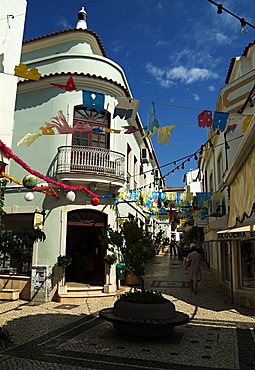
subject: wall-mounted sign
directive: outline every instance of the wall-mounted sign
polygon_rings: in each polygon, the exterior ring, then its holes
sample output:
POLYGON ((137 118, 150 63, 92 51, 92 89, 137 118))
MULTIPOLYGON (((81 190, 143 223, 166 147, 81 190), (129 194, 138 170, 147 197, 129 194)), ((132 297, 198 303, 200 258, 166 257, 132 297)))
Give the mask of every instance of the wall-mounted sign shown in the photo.
POLYGON ((248 227, 242 227, 234 229, 231 230, 231 229, 223 231, 218 232, 217 234, 218 236, 218 240, 241 240, 255 238, 255 230, 251 230, 254 228, 250 226, 246 226, 248 227))

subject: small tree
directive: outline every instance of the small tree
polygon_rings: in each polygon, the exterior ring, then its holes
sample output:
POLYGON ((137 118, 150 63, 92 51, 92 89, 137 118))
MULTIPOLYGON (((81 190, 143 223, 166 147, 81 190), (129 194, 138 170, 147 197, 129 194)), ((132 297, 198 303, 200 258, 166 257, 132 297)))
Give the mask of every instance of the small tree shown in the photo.
POLYGON ((153 243, 151 239, 150 234, 141 227, 136 220, 130 220, 125 222, 119 231, 114 230, 108 226, 106 233, 102 238, 103 244, 108 245, 108 249, 112 252, 115 252, 117 248, 122 260, 126 265, 127 268, 138 278, 141 283, 141 288, 144 292, 144 281, 143 277, 145 273, 145 264, 154 254, 154 248, 153 243))

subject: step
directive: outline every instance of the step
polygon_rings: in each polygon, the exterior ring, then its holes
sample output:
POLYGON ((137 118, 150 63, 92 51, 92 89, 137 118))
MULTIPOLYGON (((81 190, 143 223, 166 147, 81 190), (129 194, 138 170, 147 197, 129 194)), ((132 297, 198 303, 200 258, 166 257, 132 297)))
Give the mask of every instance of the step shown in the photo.
POLYGON ((58 294, 58 296, 57 301, 61 303, 65 303, 69 304, 74 303, 72 304, 79 303, 81 304, 86 303, 87 299, 92 298, 98 298, 111 297, 116 296, 116 293, 103 293, 103 292, 99 294, 98 293, 84 294, 78 293, 80 294, 69 294, 71 293, 65 294, 58 294))
POLYGON ((19 299, 19 295, 20 291, 19 289, 1 289, 0 292, 0 300, 17 300, 19 299))
POLYGON ((67 292, 74 293, 87 293, 87 294, 103 292, 103 286, 87 286, 89 287, 83 286, 76 286, 78 287, 66 285, 67 291, 67 292))

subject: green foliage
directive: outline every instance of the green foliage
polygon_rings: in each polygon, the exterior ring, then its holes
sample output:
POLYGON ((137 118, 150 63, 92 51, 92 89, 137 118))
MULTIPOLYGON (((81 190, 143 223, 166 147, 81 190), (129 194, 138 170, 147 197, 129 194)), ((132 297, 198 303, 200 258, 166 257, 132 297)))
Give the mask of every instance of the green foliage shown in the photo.
POLYGON ((65 268, 69 266, 70 265, 72 261, 72 257, 68 256, 60 256, 62 255, 58 256, 57 261, 57 265, 60 266, 65 267, 65 268))
POLYGON ((3 225, 3 216, 4 216, 6 212, 3 209, 4 205, 5 195, 6 188, 8 181, 7 179, 1 179, 0 182, 0 227, 4 226, 3 225))
POLYGON ((162 245, 165 246, 169 245, 170 243, 170 238, 168 237, 163 237, 162 241, 162 245))
POLYGON ((162 295, 160 292, 150 291, 146 290, 140 291, 141 290, 137 290, 134 292, 128 292, 121 295, 120 300, 131 303, 135 303, 154 304, 158 304, 167 302, 167 301, 162 295))
POLYGON ((104 261, 109 265, 112 265, 117 262, 117 254, 115 253, 111 253, 113 254, 109 254, 104 257, 104 261))
POLYGON ((28 231, 25 230, 21 231, 13 232, 2 230, 0 233, 0 262, 5 259, 6 255, 8 255, 18 261, 23 262, 29 262, 30 255, 29 253, 29 249, 32 249, 34 242, 39 241, 45 241, 46 237, 45 233, 40 229, 33 229, 28 231))
POLYGON ((127 268, 140 280, 142 285, 142 289, 144 289, 144 282, 143 278, 145 271, 145 264, 154 254, 154 248, 152 240, 151 234, 144 230, 142 226, 139 226, 137 220, 129 220, 121 227, 120 231, 114 231, 109 225, 105 234, 101 239, 102 244, 106 246, 111 252, 115 252, 117 248, 122 260, 125 263, 127 268))
POLYGON ((196 243, 197 242, 202 242, 204 237, 204 235, 203 228, 201 228, 197 226, 193 226, 186 234, 186 240, 188 244, 192 243, 192 242, 196 243))
POLYGON ((11 335, 6 329, 0 328, 0 350, 3 350, 10 346, 14 344, 14 342, 11 335))

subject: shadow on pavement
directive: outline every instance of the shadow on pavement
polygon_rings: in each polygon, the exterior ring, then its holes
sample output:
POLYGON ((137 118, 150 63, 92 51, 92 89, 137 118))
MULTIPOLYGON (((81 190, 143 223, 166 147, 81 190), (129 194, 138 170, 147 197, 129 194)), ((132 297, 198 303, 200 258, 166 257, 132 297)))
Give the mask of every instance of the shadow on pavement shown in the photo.
POLYGON ((176 299, 192 305, 214 311, 230 311, 237 314, 241 314, 251 316, 255 316, 255 309, 247 308, 231 302, 231 297, 222 289, 205 262, 202 263, 202 279, 198 286, 198 294, 196 295, 191 291, 189 279, 185 273, 183 262, 176 257, 170 257, 170 255, 166 253, 165 255, 159 255, 149 262, 146 267, 145 283, 146 289, 152 289, 170 295, 176 299))

